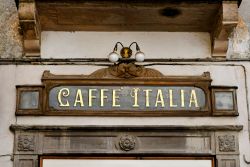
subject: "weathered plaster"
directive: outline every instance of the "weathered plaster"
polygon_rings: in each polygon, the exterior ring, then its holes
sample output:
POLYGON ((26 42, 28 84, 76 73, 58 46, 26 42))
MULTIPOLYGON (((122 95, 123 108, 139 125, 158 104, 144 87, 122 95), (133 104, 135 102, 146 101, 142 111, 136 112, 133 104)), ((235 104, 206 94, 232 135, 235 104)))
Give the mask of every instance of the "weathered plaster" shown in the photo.
MULTIPOLYGON (((129 46, 132 42, 136 41, 139 45, 142 52, 146 53, 146 58, 156 58, 160 59, 167 58, 180 58, 184 59, 199 58, 207 58, 211 57, 211 46, 210 37, 209 33, 191 32, 78 32, 66 32, 44 31, 41 35, 41 58, 107 58, 108 54, 113 51, 114 46, 116 42, 121 41, 125 46, 129 46)), ((132 48, 135 51, 134 45, 132 48)))
MULTIPOLYGON (((12 154, 13 148, 13 135, 9 130, 9 126, 14 123, 15 123, 15 116, 14 112, 16 107, 12 104, 15 104, 15 101, 13 101, 13 96, 9 96, 9 94, 15 94, 15 87, 13 87, 15 83, 15 66, 0 66, 0 79, 1 83, 0 90, 1 94, 0 101, 0 155, 12 154)), ((2 166, 1 163, 0 166, 2 166)))
POLYGON ((245 23, 241 17, 239 18, 239 22, 236 28, 229 39, 228 56, 228 58, 250 58, 250 22, 248 25, 246 22, 245 23))
POLYGON ((17 11, 16 7, 15 2, 14 0, 0 0, 0 58, 14 58, 21 57, 22 55, 22 40, 18 30, 19 28, 19 23, 17 11))
POLYGON ((242 0, 242 2, 239 8, 239 13, 243 18, 245 22, 250 23, 250 11, 249 13, 250 5, 250 1, 248 0, 242 0))
POLYGON ((8 155, 4 156, 0 156, 0 166, 3 167, 13 167, 13 162, 11 160, 11 155, 8 155))

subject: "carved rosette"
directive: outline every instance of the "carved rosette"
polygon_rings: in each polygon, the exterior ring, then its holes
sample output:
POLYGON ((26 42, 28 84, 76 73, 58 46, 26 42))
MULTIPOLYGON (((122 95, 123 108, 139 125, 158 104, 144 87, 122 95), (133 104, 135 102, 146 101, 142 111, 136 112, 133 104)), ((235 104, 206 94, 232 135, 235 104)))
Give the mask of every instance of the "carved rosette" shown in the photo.
POLYGON ((30 135, 22 135, 18 137, 18 143, 17 150, 20 151, 34 151, 34 144, 35 144, 34 140, 34 136, 30 135))
POLYGON ((219 143, 219 151, 224 152, 232 152, 236 151, 236 147, 235 136, 231 135, 223 135, 225 136, 220 136, 218 137, 219 143))
POLYGON ((136 144, 136 140, 134 136, 128 135, 124 135, 120 137, 119 145, 121 149, 122 150, 127 151, 131 151, 131 150, 135 149, 136 144))

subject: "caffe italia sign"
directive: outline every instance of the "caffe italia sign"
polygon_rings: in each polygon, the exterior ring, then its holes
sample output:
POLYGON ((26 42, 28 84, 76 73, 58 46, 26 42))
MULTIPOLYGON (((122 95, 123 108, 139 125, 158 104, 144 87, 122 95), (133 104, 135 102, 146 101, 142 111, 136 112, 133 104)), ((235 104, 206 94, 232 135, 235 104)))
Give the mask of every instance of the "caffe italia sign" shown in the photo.
POLYGON ((97 116, 208 116, 212 115, 211 102, 211 81, 210 74, 206 72, 199 76, 165 76, 153 69, 138 69, 133 72, 128 70, 124 73, 118 71, 110 67, 108 68, 99 70, 89 75, 56 75, 49 72, 45 71, 42 78, 43 85, 31 86, 17 86, 17 115, 62 115, 97 116))
POLYGON ((49 96, 49 106, 55 109, 60 110, 70 110, 89 111, 87 110, 103 111, 108 110, 113 111, 118 110, 125 111, 129 110, 142 111, 161 111, 184 110, 190 110, 195 111, 205 107, 206 103, 206 96, 204 91, 200 88, 189 86, 61 86, 52 88, 50 91, 49 96))

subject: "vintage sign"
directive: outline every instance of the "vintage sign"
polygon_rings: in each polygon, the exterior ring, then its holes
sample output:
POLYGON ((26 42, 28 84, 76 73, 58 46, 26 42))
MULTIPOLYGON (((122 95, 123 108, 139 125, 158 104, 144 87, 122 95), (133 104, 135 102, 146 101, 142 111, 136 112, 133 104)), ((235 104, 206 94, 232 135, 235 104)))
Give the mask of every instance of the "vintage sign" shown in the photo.
POLYGON ((45 93, 43 101, 44 111, 45 115, 77 115, 110 116, 205 116, 211 114, 210 95, 209 88, 211 84, 211 79, 209 73, 205 73, 200 76, 190 76, 186 77, 174 76, 169 77, 163 76, 160 72, 153 69, 144 68, 140 66, 129 65, 112 66, 109 68, 99 70, 88 76, 76 75, 68 76, 58 75, 54 75, 48 72, 44 74, 42 79, 45 89, 45 93))
POLYGON ((90 75, 53 75, 49 71, 45 71, 42 78, 42 85, 32 86, 27 85, 21 86, 17 86, 17 115, 60 115, 89 116, 231 116, 237 116, 236 91, 236 87, 219 87, 211 86, 211 79, 209 73, 206 72, 199 76, 163 76, 160 72, 153 69, 144 68, 140 66, 128 65, 113 66, 104 69, 98 70, 90 75))
POLYGON ((142 111, 170 111, 174 110, 183 111, 198 111, 206 106, 206 94, 201 88, 189 86, 69 86, 65 85, 52 88, 49 93, 49 107, 50 107, 56 110, 61 110, 98 111, 113 111, 117 110, 122 111, 128 111, 130 110, 135 112, 142 111))

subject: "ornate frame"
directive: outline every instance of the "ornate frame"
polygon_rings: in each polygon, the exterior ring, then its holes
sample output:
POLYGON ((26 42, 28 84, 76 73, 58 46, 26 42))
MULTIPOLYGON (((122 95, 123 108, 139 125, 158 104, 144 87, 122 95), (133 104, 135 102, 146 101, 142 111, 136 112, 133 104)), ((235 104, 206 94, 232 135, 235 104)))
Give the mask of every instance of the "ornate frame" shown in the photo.
MULTIPOLYGON (((212 80, 209 72, 205 72, 199 76, 165 76, 160 72, 154 69, 149 68, 131 63, 123 63, 119 64, 116 64, 109 67, 98 70, 89 75, 56 75, 52 74, 48 71, 44 71, 43 75, 41 79, 43 84, 39 90, 42 89, 40 99, 40 104, 42 104, 42 109, 38 111, 33 110, 23 111, 17 108, 16 115, 34 115, 65 116, 69 115, 74 116, 237 116, 237 110, 230 112, 222 112, 211 109, 214 102, 214 99, 212 93, 216 90, 211 85, 212 80), (58 111, 49 106, 49 93, 51 89, 60 85, 75 86, 79 85, 80 86, 88 85, 89 86, 115 86, 133 85, 142 86, 191 86, 199 88, 203 90, 205 94, 206 102, 205 107, 197 111, 172 111, 146 111, 134 112, 129 110, 127 111, 119 111, 119 110, 100 112, 94 111, 90 111, 64 110, 60 110, 60 112, 55 112, 58 111)), ((17 88, 17 101, 19 98, 20 90, 23 89, 34 89, 39 86, 30 86, 30 87, 26 85, 22 88, 19 85, 17 88)), ((234 90, 234 88, 220 87, 228 92, 234 90)))
POLYGON ((130 79, 123 79, 125 78, 117 79, 111 78, 97 79, 93 76, 99 76, 98 71, 96 73, 86 77, 78 76, 58 76, 48 73, 49 72, 44 73, 42 80, 45 87, 44 106, 44 115, 71 115, 102 116, 162 116, 190 116, 188 115, 197 116, 206 116, 211 115, 210 104, 210 99, 209 88, 211 80, 205 73, 201 76, 183 77, 155 77, 139 78, 141 77, 130 79), (187 86, 194 86, 203 89, 206 94, 206 105, 203 110, 197 111, 168 111, 164 112, 152 111, 144 111, 140 112, 126 111, 118 112, 120 111, 107 111, 103 112, 91 111, 72 111, 68 112, 68 110, 60 110, 60 112, 55 112, 55 110, 49 107, 48 102, 48 98, 49 92, 52 88, 58 86, 62 85, 88 85, 92 86, 93 85, 110 86, 135 85, 152 86, 156 85, 158 86, 162 85, 187 86))

